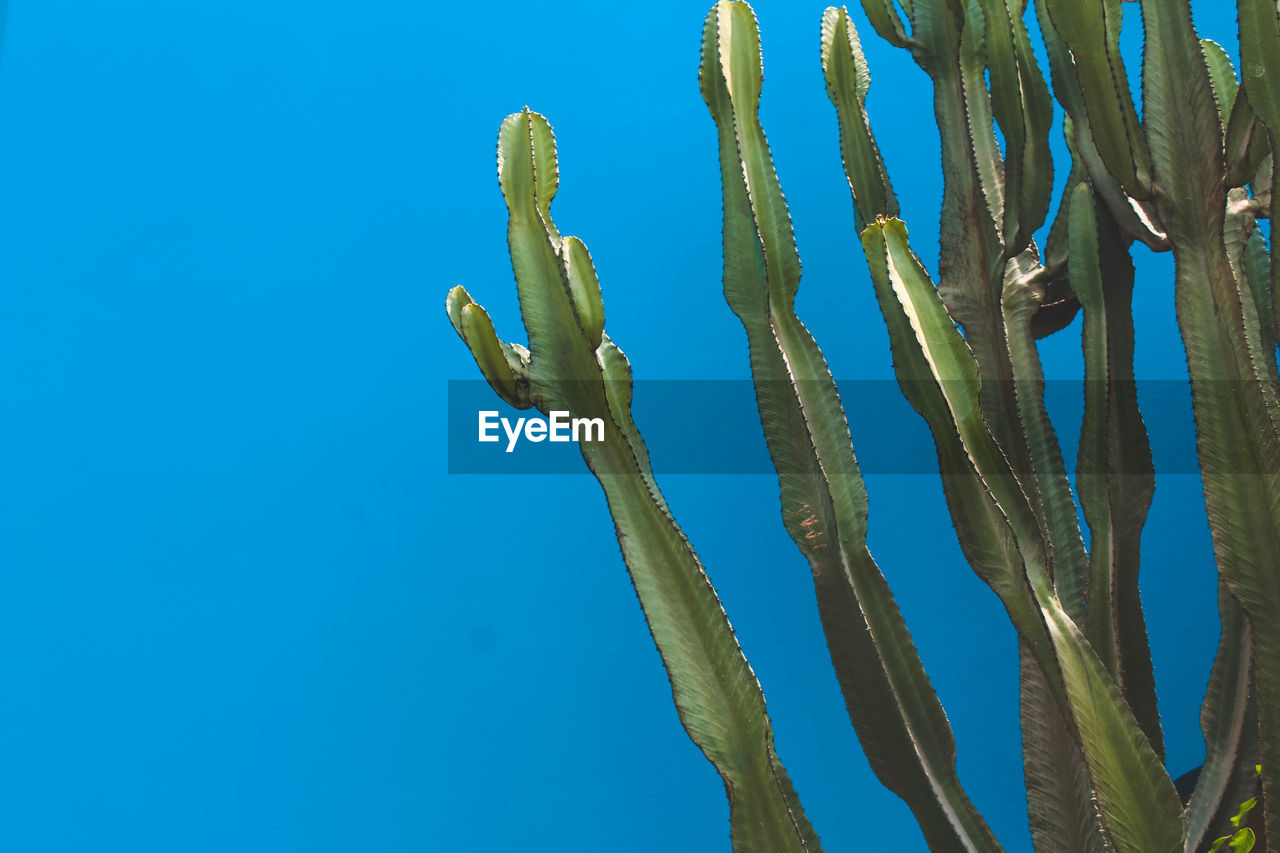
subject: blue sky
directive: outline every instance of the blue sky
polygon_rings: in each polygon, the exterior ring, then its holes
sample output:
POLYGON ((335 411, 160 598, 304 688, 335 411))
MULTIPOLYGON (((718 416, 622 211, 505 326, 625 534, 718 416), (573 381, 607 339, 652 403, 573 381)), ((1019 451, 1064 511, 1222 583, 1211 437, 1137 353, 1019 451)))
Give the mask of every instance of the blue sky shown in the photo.
MULTIPOLYGON (((589 244, 603 283, 609 330, 643 379, 747 378, 744 335, 720 296, 719 182, 714 129, 696 86, 702 4, 529 2, 474 9, 439 3, 13 1, 0 72, 0 552, 7 579, 0 616, 0 848, 14 851, 729 850, 721 782, 681 731, 594 480, 581 476, 449 476, 446 472, 445 383, 478 375, 442 312, 446 288, 461 282, 489 309, 502 336, 522 339, 493 159, 498 122, 526 104, 547 115, 558 132, 562 179, 556 222, 589 244)), ((831 674, 805 564, 780 526, 772 478, 669 476, 661 486, 717 586, 769 702, 780 752, 829 851, 856 850, 892 835, 901 850, 923 850, 906 809, 867 770, 831 674)), ((1015 638, 994 597, 964 565, 931 477, 871 476, 871 546, 894 589, 958 736, 961 777, 1009 850, 1028 850, 1017 732, 1015 638)), ((821 4, 757 2, 765 49, 764 117, 806 267, 798 307, 840 379, 891 379, 889 349, 862 262, 817 55, 821 4)), ((1199 763, 1198 707, 1216 640, 1213 562, 1196 478, 1162 476, 1144 544, 1144 583, 1171 766, 1177 774, 1199 763)), ((932 245, 941 180, 926 79, 905 54, 880 43, 855 8, 873 71, 870 111, 917 246, 932 245)), ((1172 307, 1171 259, 1138 249, 1138 373, 1144 380, 1185 376, 1172 307)), ((1079 376, 1078 322, 1043 347, 1050 377, 1079 376)), ((1231 9, 1196 3, 1202 33, 1234 43, 1231 9)))

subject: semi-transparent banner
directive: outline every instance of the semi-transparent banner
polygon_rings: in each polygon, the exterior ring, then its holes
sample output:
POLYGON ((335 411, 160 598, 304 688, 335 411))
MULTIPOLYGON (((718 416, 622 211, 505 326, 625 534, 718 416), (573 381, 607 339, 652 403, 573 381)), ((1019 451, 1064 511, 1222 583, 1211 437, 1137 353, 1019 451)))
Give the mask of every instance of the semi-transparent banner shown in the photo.
MULTIPOLYGON (((594 402, 605 400, 601 382, 557 389, 556 399, 586 400, 582 410, 518 410, 504 404, 483 380, 453 380, 448 383, 448 471, 454 474, 587 474, 582 455, 584 443, 597 442, 617 429, 605 408, 594 402)), ((750 380, 639 380, 632 387, 632 413, 656 474, 774 474, 777 469, 767 449, 758 411, 755 385, 750 380)), ((836 382, 849 422, 853 447, 863 474, 938 474, 938 464, 931 433, 895 380, 847 380, 836 382)), ((1100 408, 1137 392, 1156 474, 1199 474, 1190 386, 1185 380, 1146 380, 1090 390, 1100 408)), ((1049 380, 1043 392, 1068 473, 1142 473, 1141 455, 1118 466, 1113 453, 1110 471, 1076 472, 1086 393, 1083 381, 1049 380)), ((1223 382, 1201 390, 1214 406, 1234 407, 1245 398, 1239 385, 1223 382)), ((626 473, 631 460, 594 459, 595 464, 617 467, 601 473, 626 473)), ((1014 466, 1026 464, 1005 448, 1014 466)), ((794 395, 788 383, 776 390, 794 395)), ((1230 473, 1275 474, 1280 472, 1240 471, 1230 473)))

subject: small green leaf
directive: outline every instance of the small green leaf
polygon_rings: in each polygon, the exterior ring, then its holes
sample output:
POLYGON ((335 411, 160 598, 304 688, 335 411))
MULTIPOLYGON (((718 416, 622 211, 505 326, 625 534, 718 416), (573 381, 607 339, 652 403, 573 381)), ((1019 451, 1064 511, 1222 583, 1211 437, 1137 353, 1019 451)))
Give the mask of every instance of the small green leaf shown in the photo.
POLYGON ((1249 828, 1243 828, 1232 836, 1230 843, 1231 849, 1243 853, 1250 853, 1253 849, 1256 843, 1256 837, 1254 831, 1249 828))
POLYGON ((1231 818, 1231 822, 1233 826, 1238 827, 1243 819, 1257 804, 1257 797, 1249 799, 1242 803, 1236 815, 1231 818))

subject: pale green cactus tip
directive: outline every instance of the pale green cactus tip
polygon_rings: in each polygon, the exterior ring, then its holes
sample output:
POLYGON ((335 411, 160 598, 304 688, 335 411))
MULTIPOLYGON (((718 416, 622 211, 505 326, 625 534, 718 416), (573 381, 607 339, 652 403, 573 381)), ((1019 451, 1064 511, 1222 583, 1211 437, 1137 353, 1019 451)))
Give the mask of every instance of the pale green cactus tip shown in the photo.
POLYGON ((497 149, 497 163, 499 180, 504 196, 510 200, 517 185, 512 182, 523 175, 522 171, 508 169, 504 152, 508 150, 518 151, 522 157, 527 152, 530 159, 530 172, 533 185, 532 190, 537 208, 546 226, 553 244, 558 246, 560 236, 551 220, 549 209, 559 187, 559 179, 556 137, 547 118, 526 105, 519 112, 508 115, 500 125, 497 149))
POLYGON ((504 343, 499 340, 489 315, 459 284, 450 290, 446 299, 446 312, 455 331, 467 346, 486 380, 497 394, 514 408, 525 409, 531 406, 525 369, 528 359, 527 351, 517 345, 504 343))
MULTIPOLYGON (((550 321, 539 311, 528 312, 534 298, 522 291, 521 305, 532 340, 537 337, 550 352, 574 347, 565 336, 576 326, 592 352, 598 351, 604 339, 604 307, 598 277, 586 245, 577 237, 562 237, 555 226, 549 210, 559 185, 555 132, 545 117, 527 107, 506 117, 500 125, 497 150, 498 181, 513 215, 513 225, 522 220, 533 229, 524 228, 525 237, 542 243, 552 268, 535 271, 517 269, 517 279, 547 277, 563 286, 572 320, 550 321)), ((533 405, 530 350, 521 345, 499 341, 489 316, 462 286, 456 286, 449 293, 445 306, 453 327, 467 345, 487 381, 505 402, 520 409, 533 405)))
POLYGON ((602 295, 596 271, 586 244, 577 237, 562 237, 554 223, 549 209, 559 187, 557 141, 551 124, 545 117, 526 106, 519 112, 506 117, 500 128, 497 158, 500 184, 509 202, 518 197, 520 179, 531 177, 534 205, 549 242, 559 259, 563 270, 563 280, 575 318, 593 351, 601 346, 605 318, 602 295), (507 155, 513 153, 520 158, 528 157, 528 174, 522 169, 508 168, 507 155))
POLYGON ((824 10, 821 27, 820 58, 824 72, 830 75, 832 63, 836 58, 845 55, 845 47, 854 67, 855 93, 860 101, 865 98, 869 90, 871 81, 870 71, 857 31, 849 17, 847 6, 838 7, 832 6, 824 10))

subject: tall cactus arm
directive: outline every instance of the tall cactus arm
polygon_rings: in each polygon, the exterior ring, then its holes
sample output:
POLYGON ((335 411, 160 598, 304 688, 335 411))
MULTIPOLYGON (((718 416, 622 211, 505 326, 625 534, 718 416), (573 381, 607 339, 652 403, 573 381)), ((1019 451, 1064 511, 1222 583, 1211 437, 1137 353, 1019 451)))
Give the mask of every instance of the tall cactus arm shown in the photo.
POLYGON ((558 183, 554 139, 544 118, 526 109, 503 122, 499 140, 499 178, 510 213, 508 238, 524 322, 531 343, 528 352, 499 344, 486 315, 460 288, 450 294, 447 311, 494 388, 508 401, 603 420, 604 440, 581 443, 584 458, 603 488, 627 568, 669 677, 677 712, 688 734, 721 774, 729 798, 731 836, 736 853, 815 853, 821 848, 776 754, 763 696, 704 570, 657 490, 644 446, 630 416, 630 370, 623 355, 603 333, 603 309, 596 276, 585 248, 576 238, 561 236, 550 220, 549 203, 558 183))
POLYGON ((987 14, 979 0, 968 0, 961 33, 959 59, 972 148, 971 154, 978 179, 992 222, 1000 229, 1002 240, 1007 240, 1006 211, 1016 216, 1018 206, 1018 196, 1006 201, 1006 168, 997 137, 993 109, 993 93, 988 89, 987 38, 987 14))
MULTIPOLYGON (((1007 521, 976 476, 926 363, 914 343, 910 327, 888 287, 876 287, 891 333, 895 367, 906 396, 933 428, 947 499, 964 553, 978 575, 993 587, 1022 633, 1040 641, 1022 641, 1024 763, 1032 833, 1039 853, 1104 853, 1105 844, 1084 760, 1042 668, 1055 666, 1007 521)), ((846 93, 866 87, 857 62, 856 40, 849 49, 840 37, 853 28, 843 10, 829 9, 824 17, 823 57, 829 92, 837 113, 842 140, 859 140, 859 145, 842 144, 842 154, 860 227, 881 213, 867 199, 881 199, 888 181, 864 112, 846 93)), ((1065 269, 1065 239, 1062 235, 1059 265, 1065 269)), ((999 161, 993 138, 990 142, 993 168, 999 161)), ((969 6, 970 18, 981 13, 975 2, 969 6)), ((1072 172, 1075 183, 1083 179, 1083 172, 1072 172)), ((969 107, 983 102, 973 98, 969 107)), ((1064 215, 1061 235, 1066 232, 1064 215)))
POLYGON ((1016 472, 1038 510, 1050 555, 1055 588, 1074 619, 1083 615, 1087 561, 1076 510, 1059 443, 1044 405, 1044 377, 1031 326, 1032 317, 1043 299, 1043 286, 1035 277, 1040 267, 1029 252, 1008 262, 1002 305, 1019 410, 1030 450, 1031 470, 1016 472))
MULTIPOLYGON (((1206 505, 1220 573, 1245 610, 1253 628, 1264 793, 1268 803, 1280 802, 1280 619, 1280 434, 1277 430, 1277 393, 1275 379, 1260 374, 1257 355, 1249 344, 1247 290, 1234 276, 1224 241, 1224 221, 1227 198, 1223 133, 1186 0, 1143 0, 1142 9, 1147 36, 1144 54, 1145 125, 1150 141, 1163 218, 1175 249, 1177 314, 1187 355, 1206 505)), ((1269 807, 1266 814, 1268 845, 1280 845, 1280 809, 1269 807)), ((1257 110, 1247 47, 1244 41, 1245 90, 1257 110)), ((1267 24, 1275 28, 1275 4, 1271 3, 1267 24)), ((1240 4, 1242 20, 1253 7, 1248 1, 1240 4)))
MULTIPOLYGON (((1255 196, 1264 196, 1269 192, 1270 168, 1264 168, 1264 161, 1271 152, 1267 128, 1258 118, 1224 48, 1208 39, 1201 40, 1214 94, 1225 135, 1224 147, 1227 169, 1226 186, 1231 189, 1253 186, 1255 196)), ((1251 205, 1253 215, 1268 215, 1262 198, 1254 198, 1251 205)))
POLYGON ((1118 180, 1111 173, 1093 138, 1094 131, 1076 71, 1076 62, 1067 45, 1055 29, 1049 13, 1049 0, 1035 0, 1037 16, 1049 63, 1054 92, 1067 117, 1064 130, 1075 161, 1084 166, 1097 194, 1107 203, 1113 216, 1126 234, 1146 245, 1154 251, 1168 251, 1170 247, 1152 204, 1135 200, 1125 192, 1118 180))
POLYGON ((1262 364, 1258 368, 1268 376, 1277 376, 1276 349, 1278 343, 1275 298, 1275 283, 1280 274, 1272 265, 1266 241, 1263 237, 1260 229, 1254 227, 1246 240, 1243 253, 1243 277, 1247 283, 1250 299, 1245 302, 1252 302, 1253 311, 1249 312, 1258 324, 1257 338, 1262 357, 1262 364))
MULTIPOLYGON (((1027 315, 1039 301, 1037 280, 1046 270, 1022 271, 1023 263, 1010 263, 1004 298, 1007 334, 1036 476, 1025 481, 1039 492, 1040 510, 1053 554, 1053 581, 1066 610, 1085 629, 1089 640, 1116 679, 1158 756, 1163 753, 1152 666, 1138 590, 1138 544, 1154 486, 1149 448, 1138 407, 1132 372, 1133 333, 1130 307, 1133 267, 1120 234, 1104 209, 1108 227, 1102 238, 1107 258, 1100 264, 1092 192, 1076 167, 1049 243, 1049 256, 1066 258, 1065 279, 1085 304, 1086 409, 1077 476, 1081 503, 1092 532, 1090 558, 1085 560, 1075 511, 1057 443, 1043 407, 1043 381, 1027 315)), ((1044 700, 1043 675, 1027 665, 1022 666, 1024 756, 1029 808, 1038 849, 1093 849, 1099 842, 1083 761, 1058 710, 1044 700)))
POLYGON ((878 216, 897 216, 899 211, 897 200, 870 125, 865 106, 865 99, 871 83, 870 73, 857 32, 845 8, 827 7, 822 18, 821 57, 828 96, 836 108, 842 159, 845 163, 859 232, 878 216))
MULTIPOLYGON (((1033 654, 1047 670, 1054 668, 1032 594, 1020 569, 1021 563, 1006 516, 988 500, 987 487, 974 474, 973 463, 954 422, 943 390, 947 384, 937 385, 930 364, 913 341, 911 326, 898 308, 888 273, 887 256, 882 239, 867 255, 893 348, 895 369, 904 393, 913 406, 924 416, 934 435, 948 501, 965 555, 977 573, 997 592, 1033 654)), ((928 2, 913 5, 918 39, 911 46, 919 64, 946 81, 951 67, 947 58, 958 60, 958 53, 948 53, 950 39, 959 37, 952 18, 953 10, 928 2)), ((852 190, 860 223, 873 215, 858 199, 875 194, 877 181, 889 181, 873 144, 854 149, 842 149, 846 174, 852 190)), ((833 96, 841 127, 861 121, 866 137, 874 139, 862 113, 855 113, 833 96)), ((864 250, 868 239, 876 240, 886 220, 878 215, 875 222, 863 232, 864 250)), ((980 385, 976 371, 960 381, 979 394, 980 385)), ((945 131, 954 125, 940 113, 939 126, 945 131)), ((843 14, 835 21, 853 27, 843 14)), ((970 18, 977 9, 976 3, 969 3, 970 18)), ((981 412, 970 412, 981 422, 981 412)), ((992 452, 998 455, 1002 452, 993 445, 992 452)), ((827 64, 829 80, 832 66, 827 64)))
MULTIPOLYGON (((1036 508, 1050 553, 1054 588, 1072 619, 1084 625, 1090 561, 1086 556, 1075 505, 1058 441, 1044 405, 1044 379, 1032 328, 1032 319, 1043 298, 1043 287, 1037 280, 1038 268, 1029 251, 1009 262, 1002 301, 1019 410, 1031 454, 1032 471, 1017 472, 1036 508)), ((1027 783, 1028 814, 1039 853, 1051 851, 1095 851, 1104 847, 1105 832, 1094 804, 1087 764, 1066 717, 1067 710, 1052 702, 1044 673, 1030 664, 1024 651, 1021 672, 1021 715, 1023 727, 1024 771, 1027 783)), ((1077 265, 1074 251, 1069 257, 1072 266, 1077 265)), ((1121 677, 1117 667, 1112 667, 1112 676, 1121 677)), ((1110 606, 1110 587, 1104 591, 1110 606)))
POLYGON ((1027 581, 1050 639, 1054 664, 1043 668, 1060 701, 1069 714, 1091 776, 1105 826, 1119 853, 1171 853, 1182 849, 1182 811, 1173 785, 1121 694, 1118 685, 1055 595, 1045 561, 1042 537, 1030 505, 982 420, 976 397, 976 374, 973 357, 942 305, 925 272, 907 244, 905 227, 899 221, 881 221, 869 227, 862 238, 892 337, 906 325, 913 338, 895 350, 897 354, 914 343, 918 360, 926 363, 972 466, 995 504, 1006 517, 1017 543, 1027 581))
POLYGON ((1154 467, 1145 426, 1139 409, 1133 366, 1134 331, 1131 303, 1134 269, 1125 240, 1106 207, 1098 205, 1089 185, 1079 185, 1068 200, 1071 282, 1083 305, 1082 345, 1085 367, 1085 407, 1078 454, 1077 481, 1081 507, 1091 533, 1087 614, 1082 623, 1093 647, 1116 678, 1157 755, 1164 754, 1151 657, 1139 591, 1140 539, 1155 489, 1154 467))
MULTIPOLYGON (((993 116, 1005 137, 1004 171, 1005 195, 1002 229, 1006 257, 1011 258, 1023 252, 1048 213, 1053 182, 1053 168, 1049 142, 1053 113, 1049 90, 1036 61, 1023 19, 1025 3, 1015 0, 978 0, 985 20, 985 55, 990 77, 990 97, 993 116)), ((967 87, 965 96, 973 102, 967 87)))
POLYGON ((1088 182, 1088 172, 1076 150, 1073 129, 1073 122, 1069 115, 1064 117, 1063 128, 1063 136, 1071 156, 1071 168, 1063 189, 1049 234, 1045 242, 1044 261, 1046 273, 1061 274, 1066 272, 1068 260, 1068 231, 1070 202, 1072 194, 1080 184, 1088 182))
MULTIPOLYGON (((1264 263, 1269 261, 1270 275, 1266 283, 1269 287, 1269 293, 1257 295, 1260 316, 1265 320, 1269 315, 1271 323, 1270 333, 1266 338, 1280 343, 1280 250, 1276 249, 1275 223, 1274 208, 1280 201, 1280 165, 1273 150, 1271 157, 1271 183, 1265 214, 1271 221, 1271 251, 1267 253, 1259 238, 1253 238, 1254 263, 1249 268, 1256 271, 1251 283, 1256 295, 1264 281, 1262 274, 1265 270, 1264 263)), ((1272 136, 1273 142, 1280 139, 1280 132, 1272 136)), ((1259 219, 1264 214, 1258 213, 1259 219)), ((1273 369, 1272 377, 1276 375, 1273 369)))
MULTIPOLYGON (((976 359, 941 301, 924 268, 907 244, 906 227, 900 220, 879 220, 863 232, 863 245, 878 294, 892 295, 898 311, 905 315, 929 378, 936 384, 951 421, 976 471, 1009 521, 1026 564, 1027 580, 1038 597, 1052 596, 1052 584, 1042 534, 1030 502, 1009 461, 987 427, 979 401, 980 379, 976 359)), ((893 311, 886 311, 896 328, 901 328, 893 311)), ((882 310, 886 307, 886 300, 881 300, 882 310)))
POLYGON ((1258 762, 1258 735, 1256 705, 1251 694, 1252 638, 1247 618, 1225 584, 1219 583, 1221 638, 1201 711, 1200 721, 1206 747, 1205 759, 1186 809, 1187 825, 1185 853, 1198 853, 1213 839, 1229 833, 1229 819, 1239 803, 1252 796, 1257 784, 1254 768, 1258 762))
MULTIPOLYGON (((1049 190, 1047 89, 1038 76, 1022 22, 1026 4, 1008 4, 995 0, 919 0, 910 4, 911 33, 907 48, 933 81, 935 114, 941 142, 944 188, 941 213, 938 291, 976 357, 982 379, 980 394, 982 411, 1002 449, 1020 470, 1030 468, 1029 450, 1019 423, 1015 390, 1000 303, 1005 262, 1045 218, 1049 190), (1006 131, 1007 153, 1021 164, 1011 167, 1001 154, 993 129, 996 122, 1006 131), (995 47, 999 67, 992 78, 1003 83, 998 91, 987 85, 984 72, 992 65, 989 39, 995 47)), ((1046 334, 1053 328, 1052 317, 1046 315, 1036 329, 1046 334)))
POLYGON ((1252 184, 1256 189, 1265 191, 1267 184, 1265 180, 1260 181, 1266 171, 1262 167, 1271 154, 1271 147, 1266 126, 1259 121, 1249 101, 1247 88, 1241 87, 1234 101, 1227 125, 1225 147, 1228 171, 1227 185, 1234 188, 1252 184))
MULTIPOLYGON (((890 328, 895 367, 905 395, 931 426, 943 476, 944 490, 963 552, 977 574, 997 593, 1023 638, 1021 643, 1023 739, 1029 816, 1037 850, 1043 853, 1102 853, 1105 845, 1084 760, 1063 714, 1061 688, 1056 692, 1044 672, 1056 666, 1027 582, 1007 519, 991 499, 978 476, 950 416, 947 405, 913 337, 911 328, 883 275, 875 277, 884 316, 890 328)), ((846 170, 857 194, 855 177, 859 172, 846 158, 846 170)), ((868 256, 874 272, 879 258, 868 256)))
POLYGON ((1261 200, 1252 198, 1243 186, 1231 186, 1231 118, 1237 100, 1247 105, 1247 99, 1241 95, 1234 69, 1225 50, 1211 40, 1201 41, 1225 139, 1224 155, 1227 159, 1227 189, 1223 236, 1228 262, 1241 291, 1241 314, 1245 339, 1257 373, 1264 377, 1276 377, 1274 306, 1266 242, 1256 226, 1261 200))
POLYGON ((1072 68, 1080 90, 1083 104, 1102 162, 1128 195, 1142 200, 1150 195, 1150 155, 1130 92, 1127 74, 1119 48, 1121 21, 1120 0, 1044 0, 1053 33, 1062 40, 1074 61, 1072 68))
MULTIPOLYGON (((1062 708, 1054 701, 1043 674, 1023 646, 1020 656, 1020 707, 1025 779, 1030 823, 1036 853, 1105 853, 1109 846, 1093 797, 1087 766, 1062 708)), ((1051 287, 1066 292, 1046 309, 1045 305, 1031 318, 1032 332, 1037 338, 1043 336, 1038 328, 1047 312, 1057 322, 1051 331, 1066 325, 1081 307, 1069 277, 1068 228, 1070 201, 1074 189, 1087 181, 1087 174, 1074 149, 1069 117, 1065 120, 1064 135, 1072 152, 1072 166, 1045 249, 1045 263, 1038 275, 1051 287)), ((1054 582, 1072 618, 1081 618, 1087 586, 1087 574, 1072 575, 1069 566, 1055 560, 1054 582)), ((1073 505, 1070 522, 1077 525, 1073 505)), ((1077 570, 1087 572, 1087 564, 1077 570)))
MULTIPOLYGON (((1243 173, 1252 185, 1255 198, 1267 194, 1266 206, 1259 216, 1271 216, 1280 192, 1280 170, 1277 166, 1276 150, 1280 147, 1280 8, 1274 0, 1237 0, 1241 52, 1243 95, 1238 99, 1248 103, 1267 132, 1250 146, 1255 152, 1251 159, 1257 158, 1261 162, 1261 150, 1264 146, 1270 150, 1270 186, 1259 186, 1259 177, 1265 182, 1265 170, 1246 165, 1243 173)), ((1270 338, 1280 337, 1280 318, 1275 311, 1280 285, 1280 252, 1275 251, 1275 239, 1273 235, 1270 286, 1270 313, 1273 319, 1270 338)), ((1280 776, 1275 776, 1272 791, 1280 795, 1280 776)), ((1280 812, 1280 808, 1272 807, 1271 813, 1280 812)))
MULTIPOLYGON (((1004 450, 1021 465, 1027 461, 1027 451, 1017 423, 1016 406, 1000 311, 1000 295, 1005 255, 1004 241, 989 203, 991 192, 985 192, 975 157, 962 60, 963 32, 966 21, 966 4, 957 0, 916 0, 912 6, 911 56, 933 81, 935 116, 940 138, 944 184, 940 223, 939 292, 951 313, 961 325, 978 361, 983 381, 981 391, 983 410, 1004 450)), ((985 87, 971 87, 981 111, 981 98, 990 97, 985 87)), ((985 156, 992 157, 997 153, 987 149, 985 156)))
POLYGON ((1029 247, 1032 235, 1047 215, 1052 189, 1053 167, 1049 149, 1049 132, 1052 121, 1052 103, 1046 83, 1040 74, 1025 29, 1021 4, 1015 12, 1002 0, 968 0, 960 37, 959 64, 972 149, 971 155, 981 189, 1001 241, 1005 258, 1013 258, 1029 247), (996 136, 997 124, 1004 135, 1004 153, 996 136))
POLYGON ((1276 343, 1274 309, 1267 245, 1256 222, 1255 208, 1245 189, 1237 187, 1229 190, 1227 196, 1227 209, 1223 227, 1223 236, 1229 264, 1241 291, 1241 315, 1246 344, 1256 372, 1261 377, 1276 377, 1276 343))
POLYGON ((1242 68, 1242 79, 1254 111, 1272 134, 1280 133, 1280 26, 1277 22, 1278 9, 1274 0, 1238 0, 1237 7, 1242 68))
POLYGON ((1264 376, 1276 374, 1275 349, 1276 343, 1273 301, 1266 244, 1255 226, 1259 215, 1266 216, 1269 198, 1251 198, 1245 186, 1266 178, 1260 173, 1261 159, 1250 162, 1267 147, 1265 125, 1260 124, 1239 84, 1229 56, 1221 46, 1209 40, 1201 40, 1224 133, 1224 153, 1226 160, 1227 205, 1224 236, 1228 258, 1237 281, 1246 283, 1248 290, 1243 301, 1246 334, 1254 352, 1262 356, 1264 376), (1262 262, 1261 274, 1252 268, 1250 261, 1260 257, 1262 262))
POLYGON ((1029 823, 1036 853, 1108 853, 1112 848, 1098 812, 1088 768, 1072 727, 1049 688, 1045 674, 1022 643, 1020 651, 1020 714, 1025 782, 1029 823))
MULTIPOLYGON (((893 265, 886 233, 906 233, 899 220, 881 220, 868 226, 861 236, 878 301, 888 329, 895 370, 903 394, 925 420, 932 432, 949 508, 962 550, 976 573, 997 594, 1029 650, 1048 677, 1050 687, 1060 704, 1066 701, 1044 622, 1039 612, 1034 587, 1051 585, 1037 532, 1031 536, 1032 570, 1024 571, 1024 556, 1018 552, 1022 543, 1013 518, 1000 506, 982 472, 1004 469, 996 485, 1007 501, 1021 491, 1009 472, 1008 463, 985 427, 977 401, 978 381, 975 360, 957 331, 954 336, 941 334, 939 320, 947 316, 918 260, 893 265), (908 292, 926 305, 926 310, 916 311, 912 301, 898 294, 908 277, 919 286, 908 292), (929 321, 932 352, 922 343, 924 322, 929 321)), ((1025 530, 1036 527, 1025 494, 1021 494, 1022 512, 1016 517, 1025 530)))
MULTIPOLYGON (((955 770, 955 743, 946 717, 930 684, 890 590, 867 548, 867 497, 835 385, 816 343, 795 314, 793 305, 800 272, 789 216, 758 116, 761 76, 759 37, 754 17, 746 3, 718 2, 706 20, 700 78, 703 94, 718 127, 724 196, 725 294, 747 332, 753 377, 766 440, 779 478, 784 525, 810 563, 820 612, 831 656, 850 716, 874 773, 911 808, 932 851, 999 851, 999 845, 961 786, 955 770)), ((860 106, 865 90, 842 74, 857 74, 856 37, 828 14, 824 34, 829 37, 824 55, 839 73, 836 83, 852 82, 848 104, 860 106)), ((851 147, 869 151, 874 142, 850 136, 851 147)), ((862 204, 884 205, 885 193, 872 200, 864 193, 862 204)))
MULTIPOLYGON (((1252 220, 1270 214, 1270 195, 1271 169, 1263 164, 1271 150, 1267 127, 1253 110, 1249 97, 1235 75, 1230 56, 1218 43, 1202 38, 1201 43, 1225 135, 1224 148, 1226 159, 1226 186, 1231 190, 1252 186, 1253 196, 1248 205, 1249 222, 1245 231, 1252 227, 1252 220)), ((1270 95, 1271 80, 1263 73, 1255 84, 1265 97, 1270 95)), ((1261 41, 1260 33, 1253 32, 1253 42, 1261 41)), ((1257 60, 1246 48, 1245 58, 1257 60)), ((1229 210, 1237 204, 1228 197, 1229 210)), ((1259 50, 1254 44, 1253 55, 1259 50)))
POLYGON ((1183 849, 1184 827, 1181 805, 1174 786, 1114 680, 1098 658, 1074 621, 1052 603, 1044 608, 1068 691, 1070 711, 1093 783, 1102 820, 1118 853, 1173 853, 1183 849))

